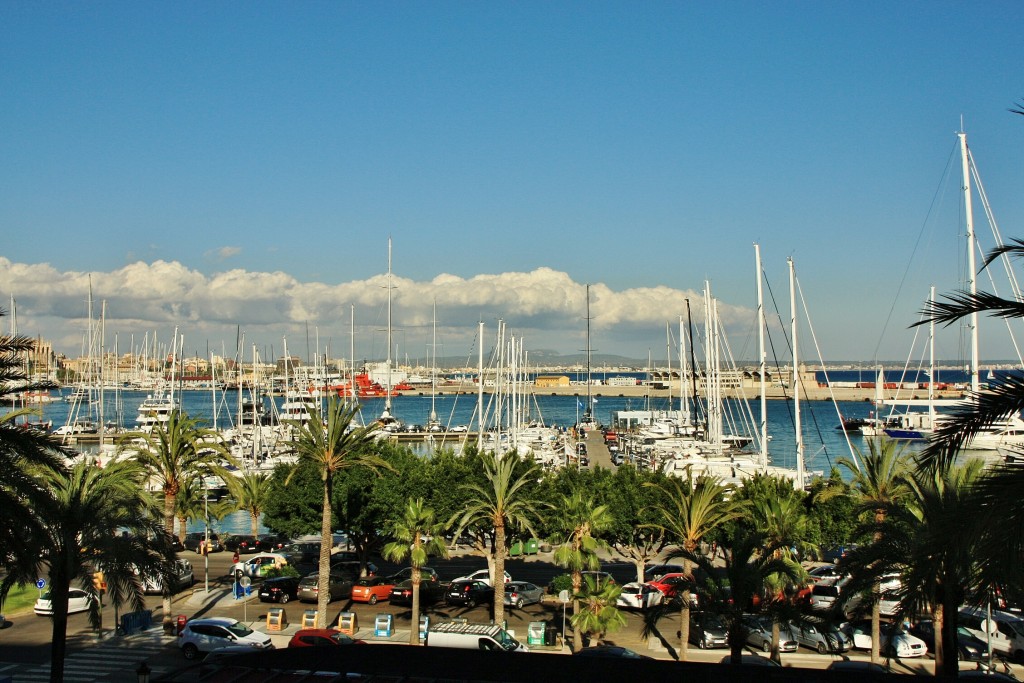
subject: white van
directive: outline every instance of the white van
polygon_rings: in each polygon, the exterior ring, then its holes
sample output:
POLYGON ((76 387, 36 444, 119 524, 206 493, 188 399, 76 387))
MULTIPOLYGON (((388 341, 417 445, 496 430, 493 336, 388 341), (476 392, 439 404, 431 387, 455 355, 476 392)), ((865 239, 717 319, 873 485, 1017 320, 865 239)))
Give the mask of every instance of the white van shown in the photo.
POLYGON ((425 644, 429 646, 514 652, 525 652, 529 649, 520 643, 511 635, 499 626, 490 624, 477 624, 450 622, 430 623, 425 644))
POLYGON ((1013 613, 995 610, 991 612, 991 622, 986 609, 974 607, 962 607, 958 616, 959 625, 969 630, 972 634, 989 643, 992 651, 1019 660, 1024 658, 1024 620, 1018 615, 1013 613))

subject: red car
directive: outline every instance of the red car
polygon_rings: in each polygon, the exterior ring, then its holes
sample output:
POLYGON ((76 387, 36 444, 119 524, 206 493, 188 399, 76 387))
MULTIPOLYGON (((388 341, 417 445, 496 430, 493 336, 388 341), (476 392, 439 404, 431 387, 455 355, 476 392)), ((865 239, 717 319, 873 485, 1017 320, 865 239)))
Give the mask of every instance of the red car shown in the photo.
POLYGON ((681 587, 687 585, 687 578, 685 574, 679 573, 668 573, 654 580, 650 581, 646 584, 657 589, 667 597, 673 597, 681 587))
POLYGON ((384 577, 376 576, 371 576, 357 580, 352 589, 351 599, 356 602, 364 602, 372 605, 377 603, 380 600, 385 600, 389 599, 391 591, 395 585, 384 577))
POLYGON ((306 629, 295 632, 288 644, 288 648, 301 647, 328 647, 358 644, 365 644, 365 641, 355 639, 335 629, 306 629))

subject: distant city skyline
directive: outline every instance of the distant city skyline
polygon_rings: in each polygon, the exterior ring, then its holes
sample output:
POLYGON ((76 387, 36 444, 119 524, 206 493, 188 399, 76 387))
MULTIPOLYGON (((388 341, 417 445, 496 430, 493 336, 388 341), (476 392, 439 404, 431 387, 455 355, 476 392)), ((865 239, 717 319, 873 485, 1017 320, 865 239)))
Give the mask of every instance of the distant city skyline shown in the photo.
MULTIPOLYGON (((70 356, 82 350, 90 277, 96 307, 107 301, 106 347, 125 350, 153 332, 166 345, 177 326, 189 351, 233 354, 241 334, 264 353, 327 345, 335 356, 349 356, 354 306, 356 359, 382 360, 387 239, 394 237, 394 346, 400 360, 432 354, 432 309, 437 304, 437 355, 476 357, 479 321, 491 348, 501 319, 526 347, 572 355, 585 349, 586 284, 591 284, 592 349, 628 358, 665 357, 689 301, 695 330, 703 336, 703 285, 709 281, 734 358, 756 358, 754 242, 761 244, 773 358, 789 359, 788 256, 793 258, 799 283, 800 359, 921 360, 925 329, 913 329, 932 284, 941 296, 964 286, 967 277, 957 131, 964 127, 1003 240, 1024 236, 1024 118, 1008 111, 1024 99, 1018 62, 1022 3, 663 3, 282 3, 248 5, 14 2, 1 4, 0 206, 0 308, 17 299, 19 332, 44 336, 70 356)), ((982 319, 980 354, 985 360, 1016 357, 1003 322, 982 319)), ((937 355, 947 359, 966 357, 964 333, 944 328, 937 336, 937 355)), ((982 252, 995 245, 977 192, 974 213, 982 252)), ((1008 295, 999 267, 981 275, 978 287, 1008 295)))

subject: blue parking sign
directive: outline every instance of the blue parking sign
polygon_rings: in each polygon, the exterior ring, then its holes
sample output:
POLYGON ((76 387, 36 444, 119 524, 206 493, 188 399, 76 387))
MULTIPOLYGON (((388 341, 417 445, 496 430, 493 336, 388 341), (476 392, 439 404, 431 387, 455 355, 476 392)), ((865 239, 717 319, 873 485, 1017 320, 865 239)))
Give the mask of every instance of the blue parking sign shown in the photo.
POLYGON ((42 589, 46 586, 46 582, 44 578, 41 578, 37 579, 36 584, 37 589, 42 589))

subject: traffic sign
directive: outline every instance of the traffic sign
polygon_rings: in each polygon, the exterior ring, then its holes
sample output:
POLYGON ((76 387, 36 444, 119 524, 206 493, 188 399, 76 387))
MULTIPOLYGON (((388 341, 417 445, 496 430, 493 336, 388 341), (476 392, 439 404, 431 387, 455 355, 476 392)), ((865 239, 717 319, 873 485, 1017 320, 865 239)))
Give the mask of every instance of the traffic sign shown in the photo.
POLYGON ((42 578, 38 578, 36 582, 36 587, 41 590, 42 589, 46 586, 46 580, 42 578))
POLYGON ((561 590, 558 595, 558 598, 561 603, 566 604, 570 602, 570 595, 568 590, 561 590))

